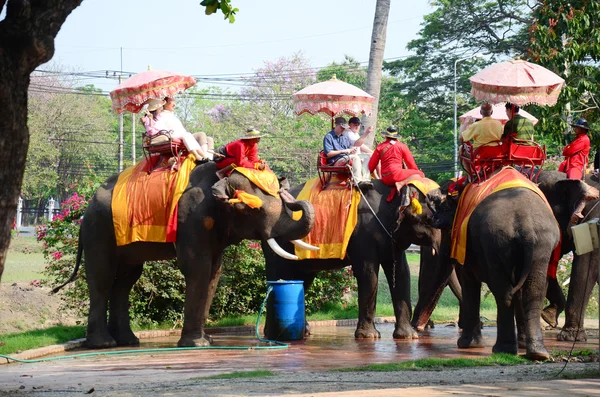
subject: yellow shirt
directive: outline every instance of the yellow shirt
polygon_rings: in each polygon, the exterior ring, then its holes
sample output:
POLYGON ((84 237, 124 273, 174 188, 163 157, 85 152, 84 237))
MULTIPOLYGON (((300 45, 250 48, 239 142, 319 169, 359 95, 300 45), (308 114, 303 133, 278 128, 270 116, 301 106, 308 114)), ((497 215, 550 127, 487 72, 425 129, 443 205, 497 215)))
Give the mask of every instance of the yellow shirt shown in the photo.
POLYGON ((489 117, 484 117, 483 119, 473 124, 466 130, 462 132, 463 141, 468 141, 473 140, 473 147, 476 148, 488 144, 488 146, 496 146, 498 143, 489 144, 490 142, 502 139, 501 138, 503 133, 503 126, 499 121, 489 117))

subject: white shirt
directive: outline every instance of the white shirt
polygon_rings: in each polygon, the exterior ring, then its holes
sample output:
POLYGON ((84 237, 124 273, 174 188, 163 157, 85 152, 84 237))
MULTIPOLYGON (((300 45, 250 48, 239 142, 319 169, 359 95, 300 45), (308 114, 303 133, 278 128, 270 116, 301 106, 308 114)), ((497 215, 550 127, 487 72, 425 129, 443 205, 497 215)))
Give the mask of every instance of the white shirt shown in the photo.
MULTIPOLYGON (((355 142, 360 138, 360 135, 349 128, 344 132, 348 137, 352 146, 354 146, 355 142)), ((356 154, 360 154, 361 153, 360 148, 361 147, 356 147, 357 151, 356 154)))
POLYGON ((188 133, 181 122, 173 112, 165 110, 163 110, 159 117, 160 125, 161 129, 172 131, 172 138, 181 138, 188 133))

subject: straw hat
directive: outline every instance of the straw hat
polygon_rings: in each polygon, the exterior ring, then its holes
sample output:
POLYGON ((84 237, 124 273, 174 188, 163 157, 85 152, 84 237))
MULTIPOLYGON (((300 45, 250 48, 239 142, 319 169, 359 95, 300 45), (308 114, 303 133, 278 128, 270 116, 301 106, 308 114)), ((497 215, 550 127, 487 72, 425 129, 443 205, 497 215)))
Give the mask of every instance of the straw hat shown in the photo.
POLYGON ((251 127, 252 128, 248 128, 245 133, 240 139, 244 140, 245 139, 254 139, 262 137, 264 135, 261 135, 260 131, 257 130, 251 127))
POLYGON ((148 111, 154 111, 162 107, 166 104, 166 101, 157 99, 149 99, 146 103, 148 111))
POLYGON ((381 133, 385 137, 394 139, 398 139, 399 135, 398 132, 395 127, 391 126, 381 133))

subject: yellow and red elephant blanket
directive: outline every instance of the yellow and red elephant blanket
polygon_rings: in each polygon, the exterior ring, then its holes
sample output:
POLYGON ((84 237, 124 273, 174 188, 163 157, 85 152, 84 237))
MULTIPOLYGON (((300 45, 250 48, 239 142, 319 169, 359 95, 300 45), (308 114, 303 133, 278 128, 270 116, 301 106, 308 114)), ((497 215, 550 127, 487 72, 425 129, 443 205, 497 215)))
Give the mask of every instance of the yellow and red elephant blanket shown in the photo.
POLYGON ((190 172, 195 168, 194 156, 190 154, 179 166, 179 170, 175 171, 169 166, 156 164, 161 156, 152 156, 149 161, 145 160, 125 170, 120 174, 113 191, 112 202, 113 222, 117 245, 121 246, 136 242, 172 242, 176 241, 177 221, 177 208, 178 202, 189 181, 190 172), (148 173, 148 169, 153 171, 148 173))
MULTIPOLYGON (((318 177, 306 182, 305 186, 299 194, 296 200, 306 200, 312 202, 315 213, 315 221, 314 226, 310 233, 302 240, 311 245, 320 247, 320 251, 310 251, 295 247, 295 253, 299 259, 325 259, 332 258, 343 259, 346 255, 347 246, 358 220, 358 205, 360 201, 360 194, 357 189, 350 189, 346 186, 331 182, 323 191, 322 185, 318 177)), ((301 211, 293 213, 294 220, 300 219, 301 211)))
POLYGON ((469 183, 465 188, 461 194, 455 216, 452 231, 451 254, 451 258, 456 259, 460 264, 464 264, 465 260, 467 243, 467 228, 470 217, 475 209, 485 198, 494 193, 505 189, 521 187, 529 189, 537 193, 548 206, 549 205, 544 195, 538 187, 523 175, 511 167, 505 167, 490 178, 479 184, 473 183, 469 183))

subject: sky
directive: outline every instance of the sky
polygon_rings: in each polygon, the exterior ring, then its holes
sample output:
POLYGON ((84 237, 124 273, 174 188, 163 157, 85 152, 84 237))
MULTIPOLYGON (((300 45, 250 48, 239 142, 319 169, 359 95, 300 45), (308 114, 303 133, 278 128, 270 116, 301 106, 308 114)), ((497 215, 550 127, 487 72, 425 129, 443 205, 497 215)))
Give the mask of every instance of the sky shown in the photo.
MULTIPOLYGON (((262 67, 265 61, 270 61, 302 51, 313 67, 323 67, 334 61, 341 62, 347 54, 367 66, 376 0, 323 0, 315 2, 282 0, 232 0, 233 6, 239 8, 235 23, 230 25, 221 14, 206 16, 199 0, 144 1, 84 0, 67 19, 56 39, 54 59, 50 62, 67 71, 89 72, 93 71, 118 70, 135 73, 147 70, 148 66, 190 75, 212 76, 226 74, 246 74, 262 67)), ((385 60, 408 55, 407 42, 416 38, 424 15, 434 11, 426 0, 392 0, 388 22, 385 60)), ((119 83, 109 79, 87 81, 106 91, 113 89, 119 83)), ((38 68, 44 70, 49 65, 43 65, 38 68)))

